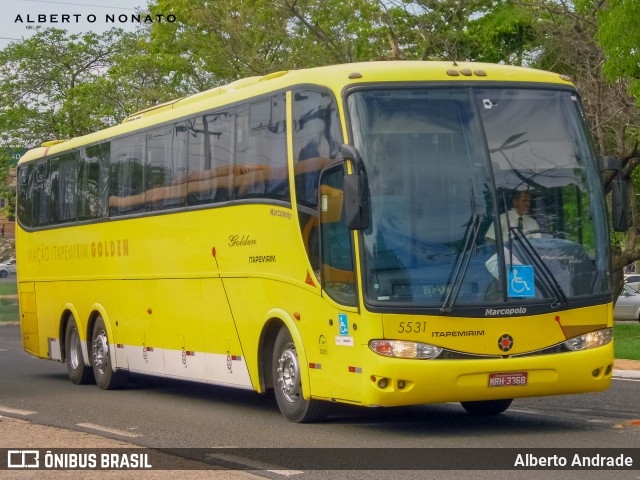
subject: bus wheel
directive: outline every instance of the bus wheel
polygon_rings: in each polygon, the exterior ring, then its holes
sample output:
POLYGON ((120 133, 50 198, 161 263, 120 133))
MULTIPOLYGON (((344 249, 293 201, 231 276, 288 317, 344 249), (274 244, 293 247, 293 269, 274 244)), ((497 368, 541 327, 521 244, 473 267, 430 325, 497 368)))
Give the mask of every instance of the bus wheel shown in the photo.
POLYGON ((71 382, 77 385, 92 383, 94 379, 93 372, 90 366, 85 365, 82 353, 81 343, 77 326, 72 314, 68 320, 65 333, 65 342, 64 346, 65 352, 65 359, 68 375, 71 382))
POLYGON ((494 415, 502 413, 507 410, 514 399, 503 399, 501 400, 479 401, 465 402, 461 402, 462 407, 471 415, 494 415))
POLYGON ((128 371, 122 370, 114 371, 111 364, 110 353, 110 345, 104 321, 100 315, 96 320, 93 330, 91 351, 93 370, 96 382, 100 388, 105 390, 118 389, 125 385, 128 379, 128 371))
POLYGON ((323 402, 315 400, 304 400, 302 392, 299 360, 296 352, 296 348, 289 330, 285 327, 281 327, 275 341, 272 371, 276 398, 279 408, 286 419, 293 422, 304 423, 311 422, 321 419, 324 413, 323 402))

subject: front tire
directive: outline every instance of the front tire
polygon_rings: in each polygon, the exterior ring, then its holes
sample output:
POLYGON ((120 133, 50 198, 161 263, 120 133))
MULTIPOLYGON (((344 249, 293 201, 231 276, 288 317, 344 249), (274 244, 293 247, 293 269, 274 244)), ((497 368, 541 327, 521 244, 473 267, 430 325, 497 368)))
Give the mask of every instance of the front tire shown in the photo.
POLYGON ((91 349, 93 370, 96 382, 99 387, 104 390, 109 390, 121 388, 125 385, 128 379, 128 371, 124 370, 113 371, 110 353, 110 344, 104 320, 99 316, 94 324, 91 349))
POLYGON ((65 350, 65 359, 68 375, 71 382, 77 385, 93 383, 94 379, 92 368, 85 364, 82 352, 82 345, 74 316, 70 316, 66 327, 64 348, 65 350))
POLYGON ((501 400, 479 401, 465 402, 461 402, 462 407, 470 414, 478 416, 481 415, 496 415, 502 413, 507 410, 514 399, 503 399, 501 400))
POLYGON ((272 371, 275 395, 279 408, 285 418, 291 422, 302 423, 312 422, 321 419, 324 415, 325 406, 324 402, 313 400, 304 400, 301 383, 301 369, 294 342, 290 333, 286 327, 282 327, 278 333, 275 341, 272 367, 272 371))

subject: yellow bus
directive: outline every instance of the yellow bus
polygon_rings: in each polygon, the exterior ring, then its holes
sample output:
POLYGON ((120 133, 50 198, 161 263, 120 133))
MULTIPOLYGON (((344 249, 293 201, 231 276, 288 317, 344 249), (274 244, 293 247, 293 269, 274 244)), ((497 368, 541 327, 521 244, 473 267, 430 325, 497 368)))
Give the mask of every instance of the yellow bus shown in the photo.
POLYGON ((280 411, 291 422, 309 422, 321 418, 329 401, 366 406, 397 406, 458 401, 470 414, 497 414, 506 410, 514 398, 601 391, 610 385, 613 364, 612 301, 607 214, 596 160, 578 93, 566 76, 531 69, 485 64, 407 61, 345 64, 252 77, 134 114, 119 126, 27 151, 18 164, 17 261, 23 345, 33 355, 66 363, 70 380, 77 384, 95 381, 102 390, 122 387, 131 372, 267 392, 273 388, 280 411), (513 217, 522 195, 529 206, 513 217), (519 217, 526 217, 525 229, 518 228, 519 217))

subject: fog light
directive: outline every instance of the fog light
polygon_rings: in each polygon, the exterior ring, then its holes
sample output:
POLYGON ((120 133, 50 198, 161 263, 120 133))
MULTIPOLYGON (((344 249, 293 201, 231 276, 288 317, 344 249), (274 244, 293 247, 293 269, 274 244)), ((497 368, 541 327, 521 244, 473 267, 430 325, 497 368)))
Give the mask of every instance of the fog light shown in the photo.
POLYGON ((597 378, 600 374, 600 369, 596 369, 592 371, 592 376, 596 377, 597 378))
POLYGON ((385 389, 388 385, 388 380, 387 378, 383 378, 378 381, 378 387, 382 389, 385 389))
POLYGON ((400 390, 404 389, 406 385, 404 380, 399 380, 397 384, 399 390, 400 390))

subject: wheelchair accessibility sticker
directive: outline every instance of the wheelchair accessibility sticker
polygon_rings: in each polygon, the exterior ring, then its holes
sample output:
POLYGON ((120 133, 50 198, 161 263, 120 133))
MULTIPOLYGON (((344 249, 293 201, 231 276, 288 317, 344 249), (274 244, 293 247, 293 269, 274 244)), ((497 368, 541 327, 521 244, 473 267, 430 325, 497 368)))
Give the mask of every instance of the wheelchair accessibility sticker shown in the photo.
POLYGON ((527 298, 535 298, 534 267, 530 265, 512 265, 508 270, 508 297, 527 298))
POLYGON ((338 314, 339 325, 339 329, 340 335, 348 335, 349 333, 348 322, 348 318, 346 314, 338 314))
POLYGON ((343 346, 354 347, 354 338, 349 335, 349 327, 348 318, 347 314, 338 314, 339 331, 339 335, 335 337, 335 342, 336 346, 343 346))

